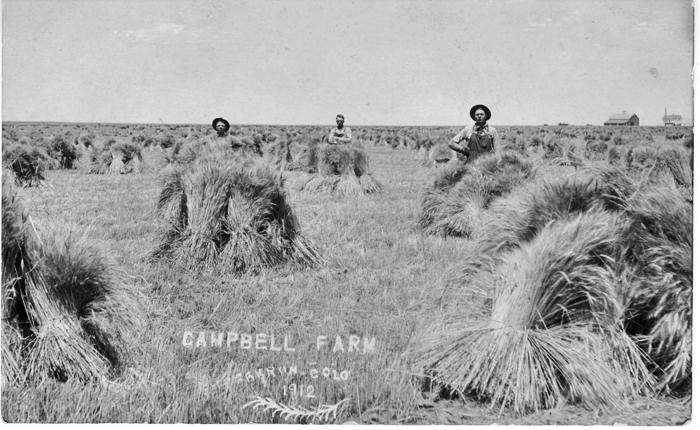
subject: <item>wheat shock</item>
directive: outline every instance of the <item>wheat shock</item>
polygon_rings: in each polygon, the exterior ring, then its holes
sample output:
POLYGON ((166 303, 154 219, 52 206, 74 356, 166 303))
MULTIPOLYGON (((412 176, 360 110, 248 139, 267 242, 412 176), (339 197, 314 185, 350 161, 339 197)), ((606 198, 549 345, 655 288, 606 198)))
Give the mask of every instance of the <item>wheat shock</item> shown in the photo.
MULTIPOLYGON (((296 342, 288 335, 260 333, 215 332, 195 331, 184 331, 182 339, 182 346, 186 348, 220 348, 250 350, 263 350, 275 352, 296 352, 296 342)), ((313 342, 317 351, 330 352, 336 354, 371 354, 376 352, 376 341, 374 337, 368 338, 355 335, 344 336, 338 335, 318 335, 313 342)))

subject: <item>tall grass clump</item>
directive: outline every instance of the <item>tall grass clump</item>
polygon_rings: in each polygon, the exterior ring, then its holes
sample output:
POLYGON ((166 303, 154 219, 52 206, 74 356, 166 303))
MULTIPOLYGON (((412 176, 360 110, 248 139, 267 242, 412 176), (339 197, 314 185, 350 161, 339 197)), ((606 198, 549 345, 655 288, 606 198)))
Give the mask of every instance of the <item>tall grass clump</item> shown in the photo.
POLYGON ((163 226, 160 244, 154 252, 154 257, 176 261, 189 268, 204 268, 216 266, 233 272, 256 271, 262 268, 288 262, 303 266, 309 266, 322 262, 321 257, 300 233, 299 224, 287 200, 279 173, 272 170, 269 165, 251 160, 244 162, 229 162, 216 157, 209 157, 198 160, 190 166, 172 166, 164 173, 163 186, 158 203, 158 210, 163 219, 163 226))
POLYGON ((357 145, 333 145, 322 143, 311 142, 305 150, 300 152, 294 168, 306 172, 306 174, 298 174, 290 178, 292 182, 292 188, 302 191, 317 192, 335 192, 341 194, 353 194, 374 193, 382 191, 382 185, 373 178, 369 170, 369 158, 364 148, 357 145))
POLYGON ((455 236, 470 236, 486 218, 484 212, 495 198, 509 193, 514 187, 534 176, 533 164, 517 152, 506 151, 495 154, 484 155, 470 165, 453 165, 439 173, 433 183, 424 190, 421 201, 421 212, 418 225, 427 233, 455 236))
POLYGON ((72 378, 84 380, 114 376, 120 372, 127 360, 124 340, 137 320, 138 304, 123 278, 109 262, 101 257, 101 252, 88 244, 86 238, 78 238, 67 230, 54 229, 38 234, 12 187, 3 180, 2 212, 3 254, 2 289, 3 293, 3 372, 6 383, 18 384, 50 378, 62 381, 72 378))

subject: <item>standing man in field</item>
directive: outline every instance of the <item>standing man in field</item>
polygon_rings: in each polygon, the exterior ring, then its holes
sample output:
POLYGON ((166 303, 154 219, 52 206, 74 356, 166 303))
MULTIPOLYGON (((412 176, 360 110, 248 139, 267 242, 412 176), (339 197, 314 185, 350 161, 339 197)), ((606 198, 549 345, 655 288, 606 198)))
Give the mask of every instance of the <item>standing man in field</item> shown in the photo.
POLYGON ((491 117, 491 112, 485 105, 477 104, 470 109, 470 116, 476 123, 472 126, 467 126, 456 135, 448 145, 451 149, 464 155, 467 157, 467 162, 472 162, 482 154, 495 152, 495 148, 499 140, 497 130, 486 123, 491 117), (466 147, 460 145, 461 141, 466 141, 466 147))
POLYGON ((217 138, 223 138, 227 136, 230 128, 228 121, 223 118, 215 118, 212 123, 213 127, 217 133, 217 138))
POLYGON ((344 117, 341 113, 336 116, 336 121, 337 127, 331 130, 331 132, 328 138, 328 143, 333 144, 346 144, 350 143, 352 139, 351 132, 349 127, 344 126, 344 117))
POLYGON ((229 134, 230 125, 228 121, 223 118, 215 118, 212 122, 212 126, 218 135, 212 137, 210 142, 216 145, 222 144, 222 146, 228 145, 237 153, 251 154, 253 155, 262 156, 262 151, 260 145, 251 138, 247 138, 239 139, 229 134))

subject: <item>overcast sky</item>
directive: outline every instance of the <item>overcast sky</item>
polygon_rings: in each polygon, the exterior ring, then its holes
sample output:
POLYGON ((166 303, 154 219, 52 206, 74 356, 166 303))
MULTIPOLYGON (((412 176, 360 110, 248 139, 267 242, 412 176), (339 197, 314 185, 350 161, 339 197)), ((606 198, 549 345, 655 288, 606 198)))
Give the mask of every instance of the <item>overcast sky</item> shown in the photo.
POLYGON ((9 121, 52 121, 206 123, 220 115, 235 123, 286 124, 329 124, 339 111, 345 114, 347 124, 452 125, 466 123, 468 107, 479 102, 488 105, 494 114, 491 123, 521 125, 563 122, 601 124, 610 114, 624 110, 637 113, 642 125, 659 125, 665 108, 691 122, 692 90, 693 11, 690 0, 603 0, 395 1, 391 0, 185 1, 7 1, 3 1, 2 118, 9 121))

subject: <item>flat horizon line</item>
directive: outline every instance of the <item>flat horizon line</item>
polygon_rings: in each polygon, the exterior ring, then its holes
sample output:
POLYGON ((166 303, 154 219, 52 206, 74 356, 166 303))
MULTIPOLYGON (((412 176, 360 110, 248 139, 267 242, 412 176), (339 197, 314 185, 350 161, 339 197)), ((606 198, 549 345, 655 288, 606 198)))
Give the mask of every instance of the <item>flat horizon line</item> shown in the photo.
MULTIPOLYGON (((171 123, 149 122, 113 122, 91 121, 65 121, 17 120, 3 120, 2 124, 73 124, 90 124, 113 125, 138 125, 161 126, 209 126, 209 123, 185 123, 179 122, 171 123)), ((548 124, 491 124, 495 127, 603 127, 666 127, 666 124, 630 126, 623 125, 609 126, 602 124, 578 124, 568 123, 565 125, 546 123, 548 124)), ((241 126, 245 127, 256 126, 297 127, 333 127, 332 123, 322 124, 284 124, 262 123, 231 123, 230 126, 241 126)), ((406 125, 400 125, 378 124, 373 125, 361 124, 348 124, 348 127, 430 127, 434 128, 441 127, 464 127, 464 124, 452 125, 437 125, 433 124, 427 125, 418 124, 406 125)), ((693 127, 693 124, 674 125, 680 127, 693 127)))

